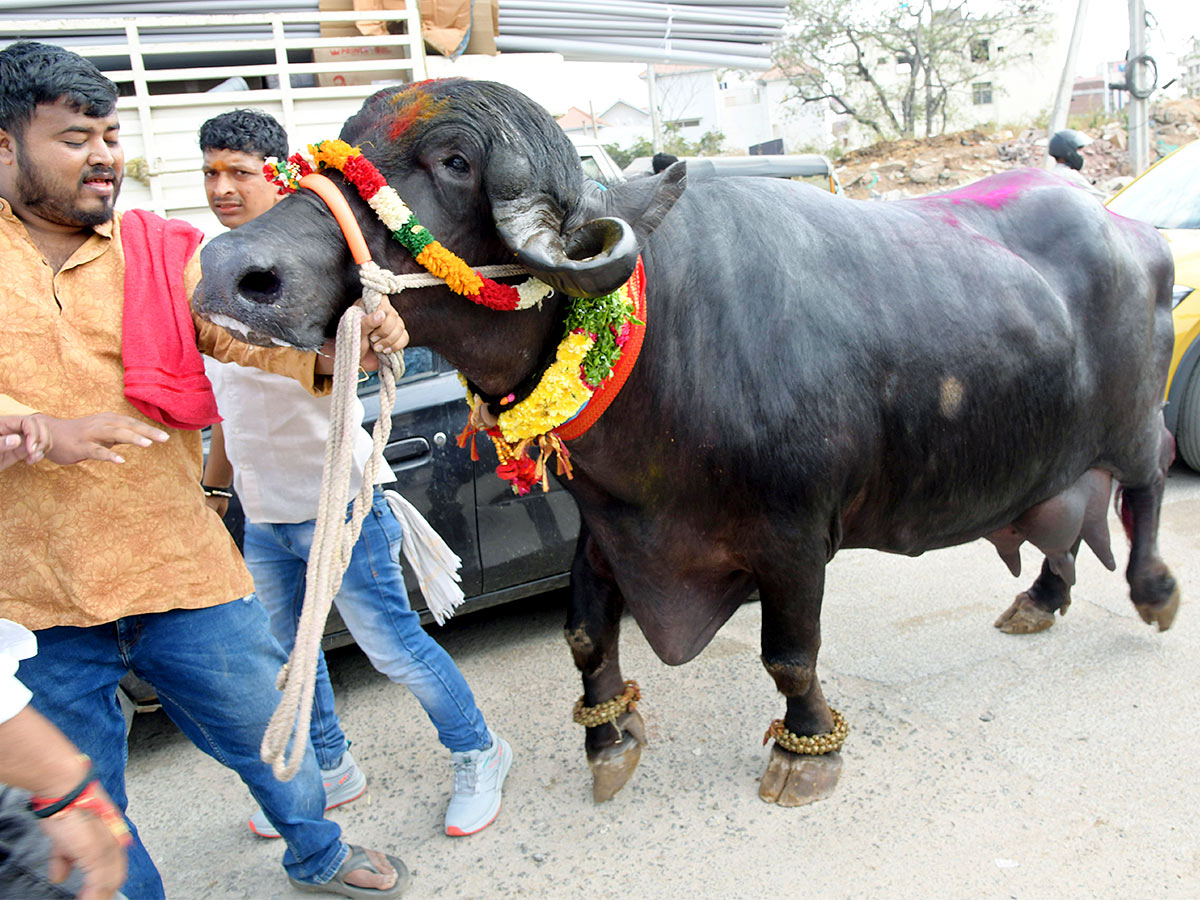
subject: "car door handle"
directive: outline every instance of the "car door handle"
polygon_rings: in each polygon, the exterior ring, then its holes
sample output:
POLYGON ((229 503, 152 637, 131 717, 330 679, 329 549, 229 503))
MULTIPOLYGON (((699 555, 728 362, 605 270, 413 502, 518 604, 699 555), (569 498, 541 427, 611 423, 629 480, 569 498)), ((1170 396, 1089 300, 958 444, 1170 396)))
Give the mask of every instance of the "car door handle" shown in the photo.
POLYGON ((431 460, 431 450, 429 442, 423 437, 413 437, 391 443, 384 448, 384 459, 395 469, 409 469, 426 463, 431 460))

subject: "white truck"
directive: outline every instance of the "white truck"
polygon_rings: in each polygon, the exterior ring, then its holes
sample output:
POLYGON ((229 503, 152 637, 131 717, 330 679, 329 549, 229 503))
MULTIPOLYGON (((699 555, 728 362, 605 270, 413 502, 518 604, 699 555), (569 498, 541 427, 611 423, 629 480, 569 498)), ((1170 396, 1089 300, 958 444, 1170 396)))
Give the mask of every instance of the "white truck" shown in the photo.
POLYGON ((338 135, 344 120, 382 85, 424 79, 426 68, 417 4, 405 11, 373 11, 370 18, 398 25, 401 33, 361 36, 353 23, 365 15, 352 9, 339 12, 302 11, 220 15, 167 15, 95 18, 50 18, 16 17, 10 4, 0 6, 0 47, 20 38, 60 44, 92 60, 120 89, 119 109, 127 172, 118 207, 146 209, 187 220, 211 235, 224 230, 208 210, 200 175, 201 157, 197 142, 198 127, 209 117, 236 107, 255 107, 273 114, 286 128, 293 148, 338 135))

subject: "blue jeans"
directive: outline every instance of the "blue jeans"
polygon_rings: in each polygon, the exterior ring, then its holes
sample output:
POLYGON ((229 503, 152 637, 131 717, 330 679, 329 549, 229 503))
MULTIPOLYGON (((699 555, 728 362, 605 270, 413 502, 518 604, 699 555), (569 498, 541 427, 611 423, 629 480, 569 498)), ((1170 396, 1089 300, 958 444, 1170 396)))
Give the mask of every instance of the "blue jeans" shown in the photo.
MULTIPOLYGON (((403 532, 380 489, 376 488, 370 513, 365 518, 339 592, 334 601, 352 636, 377 670, 413 692, 437 730, 440 742, 452 751, 468 751, 488 746, 491 737, 466 681, 451 658, 422 627, 418 613, 411 610, 399 560, 403 532)), ((272 633, 289 654, 293 646, 304 597, 307 561, 311 548, 315 522, 311 520, 300 523, 279 524, 245 523, 244 557, 255 582, 255 591, 270 615, 272 633)), ((347 742, 334 710, 333 694, 323 656, 319 661, 310 733, 321 768, 333 768, 340 760, 347 742)))
MULTIPOLYGON (((125 769, 128 751, 124 718, 117 699, 117 684, 128 668, 155 686, 164 710, 194 744, 219 762, 237 772, 288 844, 282 862, 289 875, 302 882, 323 883, 334 875, 348 853, 337 824, 324 819, 324 790, 314 754, 309 750, 296 777, 281 783, 258 755, 262 737, 281 696, 274 679, 285 657, 270 633, 265 609, 252 597, 204 609, 178 610, 123 618, 109 624, 84 628, 62 626, 37 631, 38 655, 21 662, 18 677, 33 693, 33 705, 93 760, 103 786, 121 810, 126 810, 125 769)), ((122 891, 133 900, 164 897, 162 881, 135 828, 130 821, 129 875, 122 891)))

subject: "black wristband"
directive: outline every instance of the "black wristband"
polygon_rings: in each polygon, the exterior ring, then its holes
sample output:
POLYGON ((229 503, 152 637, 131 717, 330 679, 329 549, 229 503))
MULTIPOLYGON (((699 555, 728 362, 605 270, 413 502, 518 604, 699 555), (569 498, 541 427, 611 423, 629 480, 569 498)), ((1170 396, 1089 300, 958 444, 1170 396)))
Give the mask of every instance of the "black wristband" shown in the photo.
POLYGON ((44 802, 43 798, 31 798, 29 802, 29 809, 36 818, 47 818, 65 809, 78 799, 91 783, 97 780, 94 765, 89 758, 88 769, 82 781, 68 794, 48 805, 38 808, 34 808, 34 803, 40 801, 44 802))
POLYGON ((231 489, 227 487, 210 486, 202 484, 201 486, 205 496, 232 499, 233 493, 231 489))

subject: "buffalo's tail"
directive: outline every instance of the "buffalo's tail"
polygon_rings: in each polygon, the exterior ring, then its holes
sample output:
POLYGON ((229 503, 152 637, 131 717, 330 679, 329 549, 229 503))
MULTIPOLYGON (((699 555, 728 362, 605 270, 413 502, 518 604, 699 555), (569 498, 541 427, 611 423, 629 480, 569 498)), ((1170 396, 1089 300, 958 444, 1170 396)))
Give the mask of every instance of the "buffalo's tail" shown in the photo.
POLYGON ((1133 535, 1133 512, 1125 496, 1124 488, 1118 485, 1114 498, 1114 506, 1117 513, 1123 526, 1128 542, 1132 545, 1133 535))

